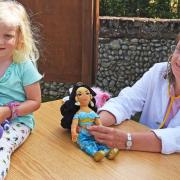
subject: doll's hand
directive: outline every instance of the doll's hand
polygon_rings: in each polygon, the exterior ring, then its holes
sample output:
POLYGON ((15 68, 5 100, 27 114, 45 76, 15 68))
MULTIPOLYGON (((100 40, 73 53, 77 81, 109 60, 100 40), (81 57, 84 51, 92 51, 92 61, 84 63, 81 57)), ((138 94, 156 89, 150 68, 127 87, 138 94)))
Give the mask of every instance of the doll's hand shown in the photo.
POLYGON ((78 134, 76 133, 72 133, 72 140, 73 142, 77 142, 77 140, 78 134))

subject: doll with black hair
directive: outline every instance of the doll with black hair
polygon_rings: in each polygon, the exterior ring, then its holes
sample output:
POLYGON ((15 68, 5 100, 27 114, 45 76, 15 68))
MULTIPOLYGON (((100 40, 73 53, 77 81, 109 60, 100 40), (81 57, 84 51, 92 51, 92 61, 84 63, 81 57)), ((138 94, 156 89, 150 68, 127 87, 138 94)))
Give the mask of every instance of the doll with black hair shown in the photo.
POLYGON ((109 159, 114 159, 118 152, 118 149, 111 149, 105 145, 98 143, 94 138, 88 131, 88 127, 94 125, 102 125, 99 116, 96 112, 97 111, 97 107, 95 105, 95 99, 94 97, 96 94, 90 87, 82 83, 78 83, 74 85, 74 86, 68 100, 61 106, 61 113, 63 117, 61 121, 62 128, 71 129, 71 131, 72 141, 77 143, 80 147, 81 149, 94 158, 95 161, 101 161, 105 156, 109 159))

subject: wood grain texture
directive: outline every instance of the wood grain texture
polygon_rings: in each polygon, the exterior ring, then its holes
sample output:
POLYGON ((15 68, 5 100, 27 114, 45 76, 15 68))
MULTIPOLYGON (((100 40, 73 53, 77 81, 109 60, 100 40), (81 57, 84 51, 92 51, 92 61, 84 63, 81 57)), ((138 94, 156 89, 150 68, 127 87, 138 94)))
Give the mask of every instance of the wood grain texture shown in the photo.
POLYGON ((95 77, 93 73, 96 72, 97 65, 97 54, 98 46, 97 42, 98 32, 99 14, 98 16, 99 9, 99 5, 98 7, 99 0, 32 0, 17 0, 24 5, 28 12, 30 12, 33 25, 38 26, 40 30, 38 33, 38 38, 42 44, 40 52, 41 52, 40 61, 37 62, 40 71, 44 76, 43 80, 47 82, 53 81, 62 83, 75 83, 81 81, 87 84, 91 85, 95 83, 95 77))
MULTIPOLYGON (((91 157, 87 155, 71 142, 70 133, 60 127, 60 115, 59 108, 62 101, 51 101, 53 102, 43 103, 40 109, 35 113, 36 121, 36 127, 29 138, 12 156, 11 165, 7 180, 80 180, 121 180, 137 180, 141 179, 152 180, 178 179, 180 176, 180 154, 166 155, 162 155, 158 153, 152 153, 129 151, 121 151, 115 160, 111 161, 105 158, 102 162, 96 163, 91 157)), ((120 126, 115 127, 120 128, 126 131, 131 131, 135 130, 140 131, 146 131, 150 129, 133 121, 126 121, 120 126)))

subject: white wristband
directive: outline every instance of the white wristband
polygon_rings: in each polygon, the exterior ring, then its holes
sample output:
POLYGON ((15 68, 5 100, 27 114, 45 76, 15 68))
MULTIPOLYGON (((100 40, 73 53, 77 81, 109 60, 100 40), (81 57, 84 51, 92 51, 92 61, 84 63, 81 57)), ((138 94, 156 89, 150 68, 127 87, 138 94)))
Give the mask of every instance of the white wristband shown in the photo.
POLYGON ((133 143, 132 142, 132 137, 130 133, 127 133, 126 149, 128 150, 131 149, 133 143))

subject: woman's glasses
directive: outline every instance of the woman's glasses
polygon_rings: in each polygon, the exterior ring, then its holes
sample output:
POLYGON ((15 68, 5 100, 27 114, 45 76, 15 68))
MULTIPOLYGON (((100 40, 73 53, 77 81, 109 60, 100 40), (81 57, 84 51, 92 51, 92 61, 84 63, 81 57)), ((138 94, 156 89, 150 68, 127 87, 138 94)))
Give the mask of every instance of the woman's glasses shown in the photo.
POLYGON ((177 45, 172 45, 171 47, 171 51, 172 53, 176 53, 180 54, 180 47, 176 46, 177 45))

